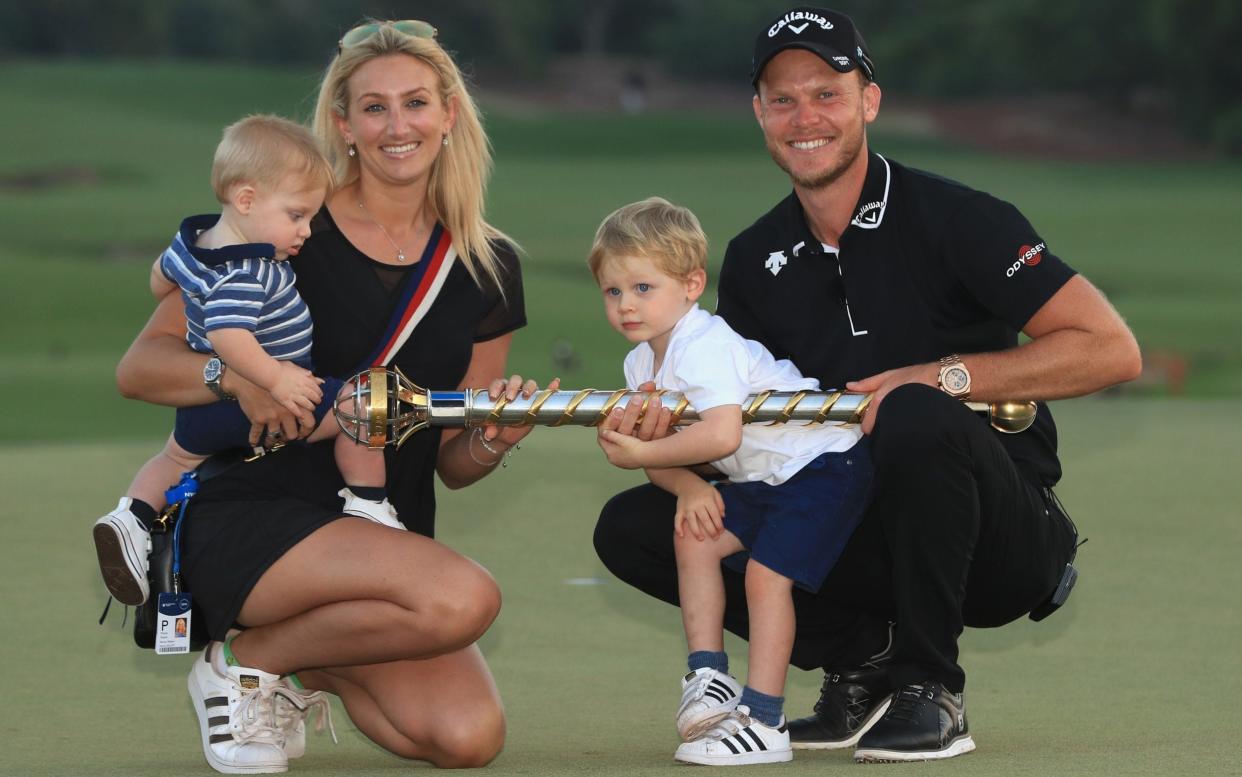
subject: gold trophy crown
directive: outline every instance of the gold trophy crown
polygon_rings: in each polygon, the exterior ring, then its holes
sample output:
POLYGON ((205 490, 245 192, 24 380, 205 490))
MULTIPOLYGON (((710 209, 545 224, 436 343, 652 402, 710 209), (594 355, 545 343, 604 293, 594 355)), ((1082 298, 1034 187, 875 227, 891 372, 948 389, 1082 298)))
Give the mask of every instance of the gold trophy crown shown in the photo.
MULTIPOLYGON (((616 408, 636 399, 642 402, 639 419, 654 408, 669 408, 674 426, 699 420, 696 412, 681 392, 661 391, 540 390, 527 397, 491 399, 485 389, 434 391, 417 386, 398 369, 374 368, 356 375, 345 384, 351 389, 339 395, 334 405, 334 414, 343 432, 357 442, 378 449, 390 444, 399 447, 414 433, 427 427, 472 428, 488 425, 597 426, 616 408)), ((743 423, 848 425, 860 423, 873 395, 835 391, 762 391, 749 396, 743 404, 743 423)), ((1013 401, 993 403, 966 402, 967 407, 986 417, 995 429, 1009 434, 1024 431, 1033 423, 1037 410, 1034 401, 1013 401)))

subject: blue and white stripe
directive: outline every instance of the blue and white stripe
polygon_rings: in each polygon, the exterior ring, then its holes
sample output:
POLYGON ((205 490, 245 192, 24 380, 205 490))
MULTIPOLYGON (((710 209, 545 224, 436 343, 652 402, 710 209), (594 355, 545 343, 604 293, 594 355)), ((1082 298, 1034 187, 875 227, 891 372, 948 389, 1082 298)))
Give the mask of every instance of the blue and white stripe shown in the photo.
POLYGON ((295 288, 295 273, 287 263, 273 261, 274 249, 270 244, 245 244, 216 249, 197 248, 193 245, 199 233, 215 224, 218 215, 187 217, 172 243, 161 257, 161 271, 181 288, 186 305, 187 341, 194 350, 206 353, 214 351, 206 335, 216 329, 242 329, 252 332, 263 349, 275 359, 293 361, 309 368, 313 326, 309 311, 295 288))

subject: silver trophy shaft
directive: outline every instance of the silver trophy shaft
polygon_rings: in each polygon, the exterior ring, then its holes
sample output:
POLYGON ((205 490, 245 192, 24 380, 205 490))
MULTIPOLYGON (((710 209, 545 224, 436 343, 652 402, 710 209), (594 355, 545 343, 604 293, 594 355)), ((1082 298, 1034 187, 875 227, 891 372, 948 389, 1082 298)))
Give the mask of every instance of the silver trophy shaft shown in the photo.
MULTIPOLYGON (((375 368, 354 376, 349 382, 350 390, 337 398, 333 411, 344 433, 357 442, 376 449, 392 443, 400 447, 410 435, 426 427, 473 428, 486 425, 597 426, 617 407, 625 407, 633 400, 642 403, 639 420, 658 407, 669 410, 674 425, 698 421, 697 413, 682 393, 669 391, 645 392, 580 390, 540 390, 528 397, 490 399, 485 390, 429 391, 412 383, 400 371, 375 368)), ((762 391, 748 396, 742 404, 744 423, 817 425, 860 424, 873 395, 832 391, 762 391)), ((966 402, 970 409, 986 417, 995 429, 1009 433, 1021 432, 1030 426, 1038 412, 1034 401, 988 403, 966 402)))
MULTIPOLYGON (((532 425, 550 426, 571 425, 596 426, 616 407, 624 407, 632 399, 645 402, 643 414, 650 411, 653 401, 673 413, 673 424, 683 424, 699 420, 697 413, 680 392, 658 392, 649 399, 647 393, 624 391, 538 391, 528 398, 491 400, 484 390, 446 392, 432 391, 428 394, 426 422, 432 426, 467 428, 493 424, 501 426, 532 425)), ((836 424, 857 423, 870 400, 868 395, 837 392, 766 392, 750 395, 742 404, 745 423, 765 423, 836 424)))

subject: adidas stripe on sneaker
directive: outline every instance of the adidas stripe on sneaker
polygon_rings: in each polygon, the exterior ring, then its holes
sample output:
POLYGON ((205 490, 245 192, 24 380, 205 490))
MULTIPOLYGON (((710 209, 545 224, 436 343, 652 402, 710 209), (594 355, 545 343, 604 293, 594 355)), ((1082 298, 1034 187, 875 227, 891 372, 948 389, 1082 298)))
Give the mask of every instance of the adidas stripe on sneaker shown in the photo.
POLYGON ((219 772, 233 774, 275 773, 288 771, 288 757, 284 751, 284 735, 277 727, 273 696, 276 690, 283 687, 280 677, 259 670, 230 665, 225 675, 218 674, 212 663, 213 652, 222 648, 222 643, 212 642, 201 658, 195 661, 188 676, 187 685, 199 723, 204 755, 209 765, 219 772))
POLYGON ((769 727, 750 717, 748 708, 744 705, 737 707, 699 739, 681 744, 674 755, 675 760, 687 763, 726 766, 785 762, 793 760, 788 731, 783 715, 777 727, 769 727))
POLYGON ((735 679, 727 674, 708 668, 703 668, 688 673, 682 679, 682 696, 676 719, 678 732, 683 743, 697 739, 730 713, 737 705, 742 689, 735 679))

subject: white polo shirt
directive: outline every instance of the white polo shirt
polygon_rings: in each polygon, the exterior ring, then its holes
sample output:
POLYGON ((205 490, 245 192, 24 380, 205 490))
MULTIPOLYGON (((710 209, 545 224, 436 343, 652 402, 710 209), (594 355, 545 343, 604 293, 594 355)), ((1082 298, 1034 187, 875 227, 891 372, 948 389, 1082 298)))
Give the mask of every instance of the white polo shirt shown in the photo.
MULTIPOLYGON (((697 412, 723 405, 743 405, 747 396, 766 389, 776 391, 819 390, 817 380, 803 377, 790 360, 776 360, 760 343, 740 337, 723 319, 695 306, 674 326, 660 371, 654 372, 654 351, 645 341, 628 353, 623 366, 628 389, 634 390, 645 381, 654 381, 658 388, 683 392, 697 412)), ((862 436, 858 426, 745 424, 740 447, 732 455, 711 463, 733 482, 763 481, 777 486, 797 473, 804 465, 824 453, 850 450, 862 436)))

